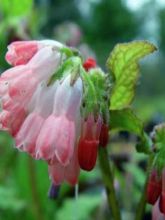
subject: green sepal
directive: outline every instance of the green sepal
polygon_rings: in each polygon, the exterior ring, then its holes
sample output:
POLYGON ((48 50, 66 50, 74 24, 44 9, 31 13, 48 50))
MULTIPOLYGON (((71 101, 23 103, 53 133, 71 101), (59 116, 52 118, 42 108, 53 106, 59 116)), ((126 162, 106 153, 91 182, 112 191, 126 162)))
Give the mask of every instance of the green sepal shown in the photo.
POLYGON ((144 131, 139 139, 138 143, 136 144, 136 148, 137 152, 141 153, 150 154, 152 151, 151 146, 152 148, 152 141, 150 137, 149 137, 144 131))
POLYGON ((154 145, 155 156, 153 164, 154 168, 155 166, 160 173, 165 166, 165 123, 163 123, 161 124, 156 126, 152 135, 152 137, 154 145))
POLYGON ((56 80, 60 80, 63 76, 68 74, 69 73, 73 72, 74 75, 74 71, 77 70, 77 66, 78 68, 81 64, 81 59, 78 57, 72 57, 67 59, 59 66, 59 67, 56 71, 51 77, 48 82, 48 86, 52 85, 56 80))

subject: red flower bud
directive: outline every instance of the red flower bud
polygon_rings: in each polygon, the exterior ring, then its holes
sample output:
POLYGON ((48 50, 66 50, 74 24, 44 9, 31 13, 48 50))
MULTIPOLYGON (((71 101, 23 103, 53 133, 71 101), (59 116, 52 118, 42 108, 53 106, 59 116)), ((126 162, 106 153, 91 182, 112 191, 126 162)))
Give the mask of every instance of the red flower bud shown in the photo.
POLYGON ((99 139, 100 146, 102 147, 106 147, 108 143, 109 135, 108 131, 109 133, 108 126, 106 124, 102 124, 101 131, 99 139))
POLYGON ((96 62, 93 58, 89 58, 84 62, 83 66, 86 71, 87 71, 92 68, 95 68, 96 66, 96 62))
POLYGON ((95 140, 88 140, 80 138, 78 145, 78 158, 79 164, 82 169, 87 171, 91 171, 94 167, 96 163, 97 155, 98 146, 99 142, 95 140))
POLYGON ((149 178, 148 184, 147 187, 147 193, 146 198, 148 203, 154 205, 161 193, 162 187, 162 182, 160 177, 159 179, 159 177, 156 170, 153 170, 149 178))

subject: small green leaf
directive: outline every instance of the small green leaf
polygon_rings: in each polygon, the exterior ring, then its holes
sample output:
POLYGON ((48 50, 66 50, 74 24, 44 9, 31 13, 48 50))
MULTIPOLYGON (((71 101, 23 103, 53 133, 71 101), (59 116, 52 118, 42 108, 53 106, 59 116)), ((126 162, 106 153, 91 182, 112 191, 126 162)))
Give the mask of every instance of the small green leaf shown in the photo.
POLYGON ((122 109, 128 106, 131 102, 134 96, 134 89, 137 82, 139 71, 138 61, 145 56, 155 51, 156 47, 152 44, 146 41, 137 41, 129 43, 117 44, 110 55, 107 61, 107 66, 110 71, 112 76, 114 80, 114 85, 112 89, 112 93, 110 103, 110 109, 116 110, 118 109, 122 109))
POLYGON ((143 129, 143 125, 139 118, 137 117, 131 109, 127 108, 128 109, 118 110, 111 110, 110 113, 110 128, 112 129, 126 131, 133 133, 139 136, 143 135, 142 134, 143 129))

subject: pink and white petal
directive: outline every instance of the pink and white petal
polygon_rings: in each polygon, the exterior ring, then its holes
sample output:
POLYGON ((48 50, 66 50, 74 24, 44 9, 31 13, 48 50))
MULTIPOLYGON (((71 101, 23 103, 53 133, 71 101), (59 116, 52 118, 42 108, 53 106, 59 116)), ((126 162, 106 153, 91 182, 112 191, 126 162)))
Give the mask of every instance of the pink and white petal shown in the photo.
POLYGON ((64 175, 65 167, 63 166, 58 162, 54 163, 53 165, 49 166, 48 167, 49 175, 54 185, 59 185, 63 183, 64 181, 64 175))
POLYGON ((76 131, 75 130, 75 124, 73 121, 69 121, 65 116, 60 116, 59 118, 58 116, 55 122, 56 129, 55 136, 55 154, 60 163, 65 166, 68 164, 73 154, 74 148, 76 131))
POLYGON ((82 85, 82 81, 79 77, 77 80, 74 84, 75 85, 70 85, 71 81, 71 75, 66 76, 61 84, 58 88, 56 93, 54 107, 54 114, 58 116, 58 115, 65 114, 70 120, 74 120, 78 110, 79 110, 81 102, 82 96, 82 89, 83 89, 82 85), (60 98, 63 97, 63 99, 60 98))
POLYGON ((22 150, 27 152, 32 155, 35 156, 35 150, 36 140, 41 129, 42 125, 44 121, 44 119, 39 115, 35 113, 31 113, 26 119, 22 125, 17 135, 16 136, 15 141, 16 139, 16 146, 17 148, 21 147, 22 150))
POLYGON ((42 159, 49 160, 53 158, 55 154, 55 135, 58 128, 56 126, 56 122, 55 124, 56 118, 52 115, 50 115, 45 121, 39 134, 36 143, 36 154, 38 159, 42 159))
POLYGON ((30 61, 28 64, 29 68, 33 69, 34 74, 37 75, 40 80, 46 79, 47 80, 54 72, 55 74, 56 69, 60 63, 61 54, 59 52, 55 52, 51 47, 46 47, 38 51, 38 52, 30 61))
POLYGON ((11 43, 8 47, 8 52, 7 52, 5 57, 7 62, 12 65, 14 66, 18 65, 25 64, 31 59, 38 50, 38 45, 37 41, 18 41, 11 43))
POLYGON ((74 185, 78 182, 79 172, 80 174, 80 169, 78 161, 77 148, 76 148, 74 152, 73 157, 72 157, 70 162, 66 168, 65 169, 65 180, 72 185, 74 185))
POLYGON ((17 102, 21 103, 25 103, 27 104, 31 98, 36 88, 38 83, 38 79, 37 78, 33 76, 33 74, 32 70, 29 69, 26 73, 27 74, 21 75, 10 83, 9 90, 9 94, 12 99, 17 102))

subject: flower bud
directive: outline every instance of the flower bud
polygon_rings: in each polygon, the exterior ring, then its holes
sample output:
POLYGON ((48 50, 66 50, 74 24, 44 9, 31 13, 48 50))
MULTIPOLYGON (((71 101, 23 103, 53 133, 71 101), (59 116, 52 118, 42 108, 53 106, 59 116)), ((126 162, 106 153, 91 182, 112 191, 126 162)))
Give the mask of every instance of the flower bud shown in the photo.
POLYGON ((87 171, 91 171, 94 167, 96 163, 97 158, 97 154, 98 146, 99 142, 95 140, 90 141, 80 138, 78 145, 78 156, 79 164, 81 168, 82 169, 87 171))
POLYGON ((106 147, 108 143, 109 137, 109 131, 108 126, 104 123, 103 122, 101 129, 99 140, 99 143, 101 147, 106 147))
POLYGON ((151 174, 150 175, 147 187, 147 191, 146 198, 148 203, 154 205, 157 200, 159 197, 161 193, 162 187, 162 183, 161 179, 158 175, 157 171, 156 170, 152 170, 151 174))
POLYGON ((83 66, 86 71, 90 70, 91 68, 95 68, 96 66, 96 62, 93 58, 89 58, 84 62, 83 66))

